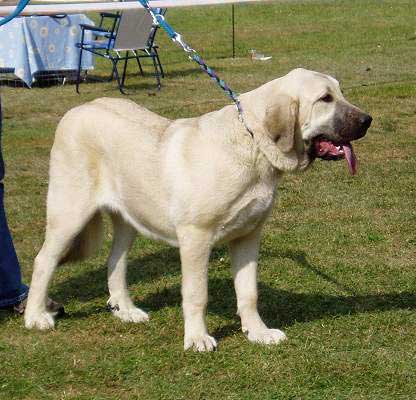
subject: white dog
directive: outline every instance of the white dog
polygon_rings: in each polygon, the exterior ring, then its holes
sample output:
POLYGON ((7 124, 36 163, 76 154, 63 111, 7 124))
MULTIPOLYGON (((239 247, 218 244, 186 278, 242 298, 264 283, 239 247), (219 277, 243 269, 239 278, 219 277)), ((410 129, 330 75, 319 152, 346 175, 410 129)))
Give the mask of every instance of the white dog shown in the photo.
POLYGON ((268 344, 278 343, 286 337, 282 331, 266 327, 257 311, 257 263, 261 230, 275 200, 277 182, 284 171, 305 170, 314 158, 335 159, 345 158, 352 173, 356 171, 356 162, 350 141, 364 136, 371 123, 371 117, 346 101, 335 79, 319 73, 298 69, 240 97, 253 138, 240 121, 235 107, 231 105, 196 118, 172 120, 162 117, 128 100, 102 98, 70 110, 59 123, 51 154, 47 214, 46 240, 35 261, 32 281, 25 316, 26 327, 43 329, 54 328, 54 318, 45 308, 48 286, 55 268, 60 263, 85 257, 98 249, 102 234, 101 212, 111 214, 114 227, 114 240, 108 264, 109 305, 114 315, 125 321, 138 322, 148 321, 148 315, 133 304, 126 286, 126 258, 137 232, 179 247, 182 267, 182 290, 185 325, 184 347, 208 352, 216 347, 216 340, 208 334, 206 323, 208 261, 211 250, 218 243, 229 242, 238 308, 243 330, 250 341, 268 344))

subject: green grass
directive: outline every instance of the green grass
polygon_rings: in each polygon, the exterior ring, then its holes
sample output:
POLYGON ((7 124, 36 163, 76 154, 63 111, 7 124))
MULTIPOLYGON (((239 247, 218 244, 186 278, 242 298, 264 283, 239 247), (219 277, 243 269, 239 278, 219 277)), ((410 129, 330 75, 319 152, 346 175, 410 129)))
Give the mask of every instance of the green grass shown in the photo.
MULTIPOLYGON (((282 1, 236 6, 237 58, 231 59, 230 6, 192 8, 169 10, 168 19, 237 92, 248 91, 299 66, 330 73, 340 80, 347 98, 372 114, 374 121, 367 137, 355 145, 361 163, 358 177, 349 177, 345 162, 333 163, 317 162, 307 173, 287 176, 279 189, 279 199, 266 227, 261 251, 260 308, 268 324, 285 330, 290 340, 274 348, 249 344, 240 331, 229 268, 230 261, 225 247, 214 250, 210 270, 209 329, 219 341, 219 350, 209 355, 182 352, 183 325, 180 306, 180 264, 177 250, 140 237, 130 255, 129 283, 135 301, 151 314, 151 321, 144 325, 123 324, 108 313, 105 306, 107 298, 105 262, 111 238, 110 231, 101 254, 87 262, 65 266, 57 271, 50 291, 53 298, 65 303, 68 316, 58 322, 56 331, 44 333, 24 330, 21 318, 0 311, 0 399, 360 399, 414 399, 416 391, 416 267, 415 263, 416 239, 415 177, 416 163, 416 53, 415 8, 413 0, 282 1), (270 63, 252 62, 247 55, 252 48, 274 57, 270 63)), ((72 85, 33 89, 1 88, 5 110, 4 149, 8 168, 6 205, 25 280, 29 282, 34 258, 43 241, 49 153, 56 124, 68 109, 99 96, 120 96, 114 82, 83 84, 79 96, 72 85)), ((167 74, 161 93, 155 93, 153 77, 137 77, 132 68, 128 77, 128 97, 169 118, 194 116, 219 108, 229 101, 162 33, 157 36, 167 74)), ((97 74, 106 75, 110 67, 100 62, 97 74)))

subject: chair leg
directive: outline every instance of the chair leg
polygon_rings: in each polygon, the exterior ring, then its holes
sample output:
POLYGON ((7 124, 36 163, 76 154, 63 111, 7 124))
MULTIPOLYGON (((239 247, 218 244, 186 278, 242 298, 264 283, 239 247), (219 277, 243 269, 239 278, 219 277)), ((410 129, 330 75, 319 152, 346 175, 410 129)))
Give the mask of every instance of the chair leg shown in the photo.
POLYGON ((123 70, 122 78, 121 83, 122 87, 124 87, 124 86, 126 75, 127 66, 128 60, 129 51, 126 51, 126 56, 124 65, 123 70))
POLYGON ((153 53, 151 57, 154 65, 155 72, 155 76, 157 81, 157 89, 159 90, 161 89, 160 74, 157 64, 156 59, 156 57, 153 53))
POLYGON ((79 95, 80 94, 79 89, 80 79, 81 71, 82 53, 82 47, 80 47, 79 60, 78 65, 77 76, 76 87, 76 91, 79 95))
POLYGON ((115 77, 117 81, 120 92, 125 95, 126 94, 124 90, 123 89, 122 82, 121 82, 117 67, 117 64, 118 60, 111 59, 111 60, 113 63, 113 69, 115 77))
POLYGON ((161 75, 162 78, 165 78, 164 70, 163 69, 159 56, 157 49, 155 47, 154 51, 156 55, 157 61, 161 75))
POLYGON ((139 68, 141 75, 144 76, 144 74, 140 60, 139 56, 138 56, 136 51, 133 51, 134 54, 139 68))
POLYGON ((114 69, 115 67, 115 65, 113 65, 113 70, 112 68, 111 74, 107 81, 110 82, 114 79, 115 75, 114 69))

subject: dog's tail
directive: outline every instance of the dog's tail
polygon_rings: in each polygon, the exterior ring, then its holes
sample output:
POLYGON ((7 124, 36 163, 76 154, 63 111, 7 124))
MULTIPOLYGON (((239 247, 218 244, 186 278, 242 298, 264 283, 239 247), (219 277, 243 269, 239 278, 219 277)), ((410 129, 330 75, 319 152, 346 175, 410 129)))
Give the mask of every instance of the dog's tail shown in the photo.
POLYGON ((59 265, 69 262, 79 261, 87 258, 93 255, 98 251, 102 244, 104 236, 104 227, 102 215, 100 211, 97 211, 73 241, 71 246, 59 263, 59 265))

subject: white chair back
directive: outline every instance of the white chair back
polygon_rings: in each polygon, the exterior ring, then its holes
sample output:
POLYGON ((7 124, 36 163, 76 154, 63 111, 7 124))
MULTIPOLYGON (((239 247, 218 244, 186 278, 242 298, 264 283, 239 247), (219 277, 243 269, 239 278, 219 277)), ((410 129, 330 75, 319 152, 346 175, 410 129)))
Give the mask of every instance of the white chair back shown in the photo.
POLYGON ((146 47, 152 28, 153 20, 149 13, 144 9, 134 9, 130 10, 124 10, 121 15, 114 45, 114 50, 119 51, 140 49, 146 47))

